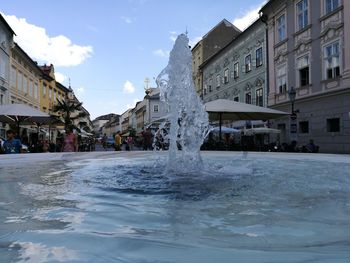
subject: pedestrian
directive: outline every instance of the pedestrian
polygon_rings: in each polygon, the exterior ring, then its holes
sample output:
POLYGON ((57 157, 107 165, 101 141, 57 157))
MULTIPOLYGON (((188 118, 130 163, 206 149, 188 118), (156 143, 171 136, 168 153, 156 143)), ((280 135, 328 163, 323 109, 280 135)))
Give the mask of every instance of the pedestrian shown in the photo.
POLYGON ((104 134, 101 141, 103 147, 106 151, 107 145, 107 136, 108 135, 104 134))
POLYGON ((146 131, 144 131, 142 135, 143 135, 143 149, 146 150, 152 150, 152 146, 153 136, 150 128, 147 128, 146 131))
POLYGON ((73 132, 73 129, 70 125, 66 130, 66 134, 65 134, 62 147, 62 152, 76 152, 78 149, 77 140, 76 136, 73 132))
POLYGON ((22 144, 20 140, 19 139, 15 139, 15 134, 13 130, 9 130, 6 132, 7 138, 8 139, 4 141, 3 146, 3 150, 5 154, 17 154, 22 152, 22 144))
POLYGON ((306 145, 306 148, 308 152, 313 153, 317 153, 319 149, 319 147, 315 145, 313 139, 310 139, 309 143, 306 145))
POLYGON ((129 135, 127 138, 127 140, 126 140, 129 151, 133 150, 133 137, 129 135))
POLYGON ((115 146, 114 144, 115 148, 115 151, 121 151, 121 139, 120 132, 119 130, 115 136, 115 146))

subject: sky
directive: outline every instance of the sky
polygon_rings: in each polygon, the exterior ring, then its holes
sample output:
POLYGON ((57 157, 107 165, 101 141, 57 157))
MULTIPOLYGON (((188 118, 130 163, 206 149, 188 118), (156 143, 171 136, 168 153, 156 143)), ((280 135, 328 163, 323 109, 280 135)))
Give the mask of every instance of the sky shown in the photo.
POLYGON ((178 35, 187 31, 191 46, 195 45, 206 33, 225 18, 243 31, 250 24, 258 17, 258 10, 267 0, 222 0, 218 1, 208 0, 127 0, 62 0, 58 1, 38 0, 16 0, 6 1, 2 0, 0 10, 5 19, 16 33, 15 40, 27 53, 32 59, 40 64, 54 64, 56 79, 68 88, 69 80, 75 94, 89 112, 92 119, 104 114, 113 113, 121 114, 144 98, 145 78, 150 78, 150 87, 157 87, 154 80, 167 64, 170 52, 178 35))

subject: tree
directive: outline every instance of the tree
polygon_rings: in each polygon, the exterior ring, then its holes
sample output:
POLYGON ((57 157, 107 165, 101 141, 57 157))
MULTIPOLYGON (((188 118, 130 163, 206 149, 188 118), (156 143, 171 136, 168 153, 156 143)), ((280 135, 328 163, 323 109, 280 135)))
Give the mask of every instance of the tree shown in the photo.
POLYGON ((74 120, 86 117, 87 115, 82 109, 82 102, 72 101, 62 101, 62 102, 58 100, 58 103, 54 106, 53 111, 53 112, 58 114, 59 115, 54 117, 58 117, 64 124, 66 130, 68 126, 73 126, 73 128, 80 130, 80 128, 75 126, 74 124, 74 120))

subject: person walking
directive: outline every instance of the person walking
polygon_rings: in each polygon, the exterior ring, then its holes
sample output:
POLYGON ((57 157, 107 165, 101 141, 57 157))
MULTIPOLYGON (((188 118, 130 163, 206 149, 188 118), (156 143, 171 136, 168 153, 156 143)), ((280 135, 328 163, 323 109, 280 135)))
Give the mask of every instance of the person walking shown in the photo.
POLYGON ((107 136, 105 133, 102 138, 101 143, 104 149, 105 151, 107 147, 107 136))
POLYGON ((72 127, 68 127, 66 130, 66 133, 64 137, 62 148, 62 152, 75 152, 78 150, 77 139, 76 135, 73 132, 73 131, 72 127))
POLYGON ((120 132, 119 130, 115 136, 115 151, 121 151, 121 139, 120 132))

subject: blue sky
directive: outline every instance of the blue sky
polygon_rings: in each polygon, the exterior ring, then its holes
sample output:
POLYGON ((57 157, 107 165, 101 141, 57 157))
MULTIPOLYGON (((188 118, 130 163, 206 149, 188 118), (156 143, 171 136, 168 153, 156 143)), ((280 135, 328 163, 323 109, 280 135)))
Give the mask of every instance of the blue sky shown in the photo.
POLYGON ((92 119, 103 114, 114 112, 120 114, 129 108, 135 106, 135 102, 144 98, 144 80, 147 76, 151 81, 151 86, 156 86, 153 80, 167 64, 169 51, 171 50, 177 35, 187 30, 191 44, 195 44, 199 39, 224 18, 243 30, 257 15, 257 11, 265 1, 261 0, 222 0, 218 1, 206 0, 179 0, 175 1, 165 0, 62 0, 58 1, 36 0, 31 1, 23 0, 2 1, 0 10, 17 35, 15 40, 33 59, 42 63, 54 63, 57 79, 67 86, 70 77, 72 88, 85 107, 90 113, 92 119))

